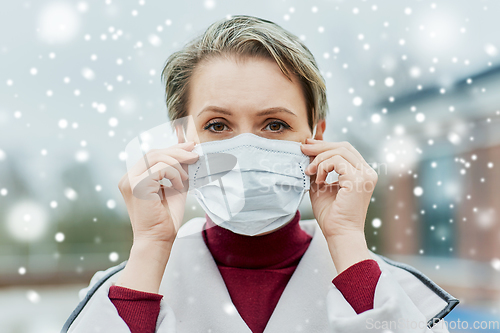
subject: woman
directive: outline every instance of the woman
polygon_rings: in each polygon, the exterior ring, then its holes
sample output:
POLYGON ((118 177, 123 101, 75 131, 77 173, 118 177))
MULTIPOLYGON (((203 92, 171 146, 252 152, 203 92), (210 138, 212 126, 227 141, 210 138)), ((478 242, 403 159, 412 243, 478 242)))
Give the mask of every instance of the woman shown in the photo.
POLYGON ((389 329, 394 332, 448 332, 436 319, 442 318, 458 304, 457 300, 412 267, 391 261, 368 250, 364 234, 364 221, 378 175, 348 142, 324 142, 323 137, 327 107, 325 84, 312 55, 299 39, 272 22, 255 17, 240 15, 213 23, 204 34, 170 56, 163 71, 166 87, 166 99, 170 120, 189 119, 185 138, 179 134, 179 143, 166 149, 152 150, 121 179, 119 187, 126 203, 134 234, 134 240, 128 261, 95 275, 88 288, 82 291, 85 297, 64 326, 65 332, 338 332, 368 332, 389 329), (207 217, 191 219, 179 229, 183 215, 187 188, 192 188, 207 217), (310 197, 315 220, 301 221, 297 208, 306 191, 310 197), (325 182, 331 171, 339 175, 336 182, 325 182), (169 179, 170 186, 158 183, 169 179))

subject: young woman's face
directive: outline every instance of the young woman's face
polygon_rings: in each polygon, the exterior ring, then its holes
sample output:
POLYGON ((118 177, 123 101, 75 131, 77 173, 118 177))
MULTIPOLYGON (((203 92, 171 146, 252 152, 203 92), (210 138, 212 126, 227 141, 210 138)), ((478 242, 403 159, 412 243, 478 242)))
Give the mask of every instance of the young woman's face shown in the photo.
MULTIPOLYGON (((289 81, 273 60, 260 58, 230 59, 223 57, 219 57, 200 64, 191 77, 188 110, 188 115, 192 116, 200 142, 228 139, 243 133, 250 133, 267 138, 295 141, 304 143, 312 134, 308 124, 306 101, 300 84, 295 76, 293 82, 289 81)), ((318 128, 317 132, 323 130, 318 128)))

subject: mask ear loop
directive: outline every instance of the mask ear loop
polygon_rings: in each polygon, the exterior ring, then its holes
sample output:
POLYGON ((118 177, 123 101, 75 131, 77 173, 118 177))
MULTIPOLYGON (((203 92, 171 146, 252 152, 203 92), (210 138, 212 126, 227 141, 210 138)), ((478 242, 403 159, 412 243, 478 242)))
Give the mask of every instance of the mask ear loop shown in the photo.
POLYGON ((185 126, 186 128, 187 124, 185 124, 186 126, 183 125, 181 128, 182 128, 183 140, 184 143, 188 142, 187 141, 187 137, 186 130, 185 126))
POLYGON ((178 127, 181 132, 183 141, 179 143, 186 143, 187 141, 187 136, 186 132, 187 128, 187 121, 184 120, 180 122, 180 126, 178 127))
POLYGON ((317 123, 314 127, 312 135, 312 139, 314 139, 316 133, 317 127, 317 123))
MULTIPOLYGON (((316 138, 315 137, 316 132, 317 128, 317 124, 316 124, 313 129, 312 135, 312 139, 316 138)), ((305 190, 303 194, 304 196, 305 194, 305 193, 310 191, 310 187, 309 189, 305 190)))

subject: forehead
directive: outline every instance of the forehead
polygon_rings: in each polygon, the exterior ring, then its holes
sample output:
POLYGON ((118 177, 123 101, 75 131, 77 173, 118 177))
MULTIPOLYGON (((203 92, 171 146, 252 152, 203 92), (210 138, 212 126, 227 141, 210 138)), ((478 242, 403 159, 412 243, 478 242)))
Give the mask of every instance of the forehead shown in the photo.
POLYGON ((219 56, 202 62, 197 66, 190 80, 189 93, 189 114, 195 115, 207 105, 214 105, 231 109, 236 112, 240 110, 247 111, 264 109, 270 107, 284 107, 294 110, 299 115, 307 112, 305 99, 300 82, 294 74, 291 81, 282 73, 276 62, 272 59, 257 57, 225 57, 219 56))

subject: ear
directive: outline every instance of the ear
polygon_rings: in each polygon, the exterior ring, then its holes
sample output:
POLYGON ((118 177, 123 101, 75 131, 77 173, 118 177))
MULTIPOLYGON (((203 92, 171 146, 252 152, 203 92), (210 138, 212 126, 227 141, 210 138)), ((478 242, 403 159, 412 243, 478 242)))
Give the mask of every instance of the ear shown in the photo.
POLYGON ((323 136, 326 126, 326 121, 323 119, 318 122, 316 126, 317 126, 316 131, 315 137, 313 139, 319 140, 323 140, 323 136))
POLYGON ((175 124, 175 130, 177 135, 178 143, 184 143, 185 141, 185 139, 182 125, 181 124, 177 124, 176 126, 175 124))
POLYGON ((200 142, 192 115, 173 120, 173 126, 175 130, 178 142, 179 143, 189 142, 193 142, 198 145, 200 142))

